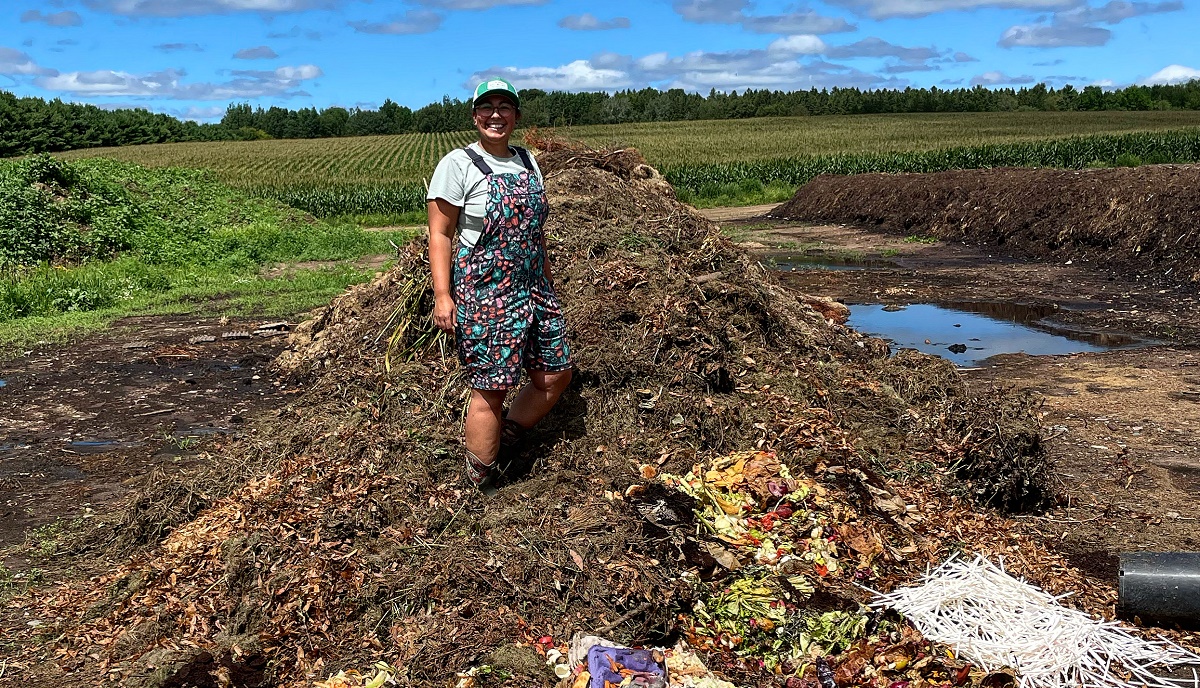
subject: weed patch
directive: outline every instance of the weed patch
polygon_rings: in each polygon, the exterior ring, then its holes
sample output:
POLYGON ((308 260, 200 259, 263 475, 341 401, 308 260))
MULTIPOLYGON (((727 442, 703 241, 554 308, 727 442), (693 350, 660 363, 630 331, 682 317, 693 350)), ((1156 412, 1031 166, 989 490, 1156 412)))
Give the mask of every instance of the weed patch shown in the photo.
POLYGON ((349 222, 321 222, 273 200, 249 197, 218 182, 209 172, 171 168, 152 170, 103 158, 69 162, 41 155, 30 159, 0 162, 0 344, 54 337, 55 329, 91 329, 108 320, 141 309, 177 309, 183 303, 221 296, 234 297, 235 307, 264 312, 310 308, 349 285, 370 277, 364 270, 338 268, 310 271, 269 286, 257 273, 261 265, 310 261, 345 261, 365 255, 392 253, 394 243, 406 241, 412 232, 366 232, 349 222), (98 314, 93 318, 77 317, 85 312, 98 314))

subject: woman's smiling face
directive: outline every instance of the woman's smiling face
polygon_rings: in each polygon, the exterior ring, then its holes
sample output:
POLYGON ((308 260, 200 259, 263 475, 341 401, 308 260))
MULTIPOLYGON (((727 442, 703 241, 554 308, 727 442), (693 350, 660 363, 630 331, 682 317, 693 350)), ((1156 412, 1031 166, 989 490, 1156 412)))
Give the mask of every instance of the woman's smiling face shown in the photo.
POLYGON ((521 116, 511 100, 501 95, 493 95, 476 104, 473 111, 474 121, 482 141, 506 146, 508 140, 521 116))

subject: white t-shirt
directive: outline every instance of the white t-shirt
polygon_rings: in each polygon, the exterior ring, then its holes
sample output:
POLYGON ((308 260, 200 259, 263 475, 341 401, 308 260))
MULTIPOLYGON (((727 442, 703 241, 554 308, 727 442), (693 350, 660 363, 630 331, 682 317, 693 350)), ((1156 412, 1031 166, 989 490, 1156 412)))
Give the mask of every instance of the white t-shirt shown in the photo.
MULTIPOLYGON (((456 148, 443 157, 437 165, 428 188, 427 200, 441 198, 460 208, 457 226, 459 241, 466 246, 474 246, 483 229, 488 189, 485 175, 478 169, 464 150, 456 148)), ((494 156, 485 151, 477 141, 469 146, 483 158, 494 174, 519 173, 526 170, 518 154, 503 158, 494 156)), ((542 176, 535 159, 529 155, 534 168, 533 172, 541 182, 542 176)))

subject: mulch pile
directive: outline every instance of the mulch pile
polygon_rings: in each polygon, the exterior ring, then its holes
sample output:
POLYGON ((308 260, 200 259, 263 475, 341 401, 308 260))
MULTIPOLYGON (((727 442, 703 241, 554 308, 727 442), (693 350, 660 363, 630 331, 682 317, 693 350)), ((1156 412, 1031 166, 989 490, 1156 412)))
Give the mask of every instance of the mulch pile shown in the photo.
POLYGON ((1194 191, 1200 183, 1200 166, 1150 165, 1132 168, 1069 170, 1007 168, 953 171, 925 174, 866 174, 847 176, 819 176, 798 190, 794 198, 770 213, 773 217, 873 226, 892 232, 1006 246, 1031 257, 1086 260, 1136 274, 1155 273, 1173 280, 1200 281, 1200 204, 1194 191))
POLYGON ((1083 579, 1002 515, 979 507, 1037 508, 1052 497, 1033 403, 1001 392, 972 398, 949 362, 908 351, 889 358, 886 344, 843 327, 836 305, 792 295, 692 208, 676 201, 672 188, 635 153, 562 147, 540 157, 553 209, 547 235, 579 370, 555 412, 528 435, 521 451, 530 468, 487 499, 463 484, 458 447, 466 398, 450 343, 430 330, 431 290, 422 246, 407 246, 391 271, 350 290, 297 329, 276 370, 301 393, 196 477, 156 478, 121 521, 93 532, 79 550, 125 552, 125 563, 92 579, 44 587, 9 601, 6 623, 19 650, 7 657, 7 676, 42 685, 207 686, 309 686, 342 671, 384 663, 402 686, 554 685, 545 657, 580 630, 632 645, 692 641, 712 670, 740 685, 816 686, 818 669, 837 672, 842 685, 929 685, 983 679, 927 647, 911 630, 861 612, 867 586, 889 590, 960 550, 1005 556, 1009 567, 1098 611, 1112 604, 1109 591, 1083 579))

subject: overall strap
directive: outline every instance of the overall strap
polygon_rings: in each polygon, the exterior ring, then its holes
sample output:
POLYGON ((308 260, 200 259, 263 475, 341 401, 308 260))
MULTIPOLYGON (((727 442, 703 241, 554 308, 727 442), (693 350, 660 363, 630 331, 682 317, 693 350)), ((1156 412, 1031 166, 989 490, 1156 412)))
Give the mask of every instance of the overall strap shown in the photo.
POLYGON ((531 173, 535 171, 535 169, 530 158, 530 156, 527 150, 518 146, 511 146, 519 156, 524 167, 531 173))
POLYGON ((491 176, 494 172, 483 158, 469 146, 468 146, 463 148, 463 149, 477 168, 486 176, 491 176))

